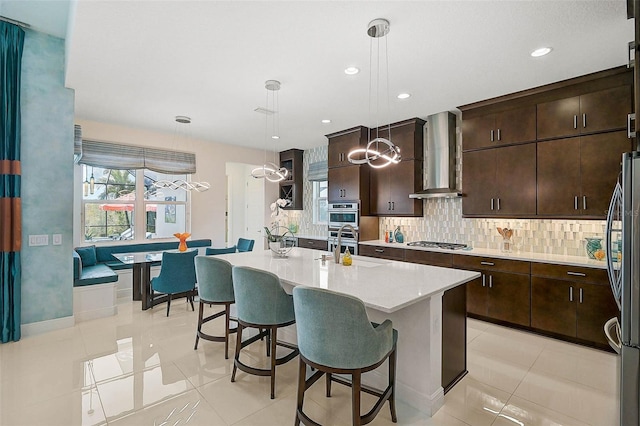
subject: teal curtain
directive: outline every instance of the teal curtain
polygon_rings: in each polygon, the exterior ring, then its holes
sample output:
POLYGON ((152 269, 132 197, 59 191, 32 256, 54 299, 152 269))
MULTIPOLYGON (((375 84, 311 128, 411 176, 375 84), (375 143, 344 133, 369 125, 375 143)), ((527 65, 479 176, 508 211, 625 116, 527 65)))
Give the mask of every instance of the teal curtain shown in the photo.
POLYGON ((20 198, 21 176, 20 159, 21 125, 20 100, 21 66, 25 32, 17 26, 0 21, 0 313, 1 343, 20 340, 21 294, 21 262, 20 258, 21 240, 21 202, 20 198))

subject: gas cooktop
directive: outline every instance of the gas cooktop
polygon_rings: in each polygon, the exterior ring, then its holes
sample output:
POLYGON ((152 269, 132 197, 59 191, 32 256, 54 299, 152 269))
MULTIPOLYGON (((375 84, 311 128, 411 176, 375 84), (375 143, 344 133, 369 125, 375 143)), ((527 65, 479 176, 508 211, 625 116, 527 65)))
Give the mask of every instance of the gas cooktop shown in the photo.
POLYGON ((434 248, 446 249, 455 250, 468 248, 466 244, 452 243, 443 242, 421 241, 411 242, 406 244, 409 246, 414 246, 434 248))

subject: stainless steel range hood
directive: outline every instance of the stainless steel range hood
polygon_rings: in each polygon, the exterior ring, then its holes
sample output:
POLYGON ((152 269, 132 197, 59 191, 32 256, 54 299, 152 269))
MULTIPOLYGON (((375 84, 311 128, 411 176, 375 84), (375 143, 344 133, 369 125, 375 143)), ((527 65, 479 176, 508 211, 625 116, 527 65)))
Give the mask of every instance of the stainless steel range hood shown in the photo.
POLYGON ((427 116, 425 154, 425 168, 427 175, 427 188, 409 195, 409 198, 423 199, 428 198, 454 198, 463 195, 456 188, 456 175, 455 171, 456 163, 455 153, 456 145, 456 116, 449 111, 427 116))

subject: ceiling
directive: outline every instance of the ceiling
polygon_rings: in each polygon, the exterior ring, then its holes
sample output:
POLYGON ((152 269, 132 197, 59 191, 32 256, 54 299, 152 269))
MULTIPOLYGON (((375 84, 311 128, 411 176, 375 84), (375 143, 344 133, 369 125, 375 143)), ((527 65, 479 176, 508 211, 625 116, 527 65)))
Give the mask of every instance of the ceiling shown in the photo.
POLYGON ((75 109, 77 118, 173 133, 175 115, 192 116, 191 136, 222 143, 280 150, 295 148, 305 149, 326 144, 324 135, 358 125, 372 126, 428 115, 473 102, 625 64, 627 60, 627 43, 633 39, 633 20, 626 20, 626 1, 596 1, 516 1, 232 1, 0 0, 0 14, 32 25, 34 29, 63 38, 68 34, 66 86, 75 89, 75 109), (368 22, 381 17, 389 20, 392 27, 388 36, 389 101, 382 101, 377 113, 369 107, 370 38, 366 34, 368 22), (279 95, 279 142, 265 139, 265 115, 253 111, 266 105, 264 82, 275 78, 283 83, 279 95), (553 46, 552 54, 534 59, 528 53, 541 46, 553 46), (352 65, 362 70, 352 77, 342 71, 352 65), (395 97, 400 92, 412 93, 410 98, 401 101, 395 97), (331 124, 322 124, 321 119, 332 119, 331 124))

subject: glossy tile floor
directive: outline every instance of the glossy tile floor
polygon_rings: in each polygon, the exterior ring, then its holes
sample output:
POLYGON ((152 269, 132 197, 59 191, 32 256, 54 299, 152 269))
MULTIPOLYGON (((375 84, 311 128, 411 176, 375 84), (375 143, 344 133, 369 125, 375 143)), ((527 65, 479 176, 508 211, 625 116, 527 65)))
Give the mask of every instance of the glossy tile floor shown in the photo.
MULTIPOLYGON (((201 340, 198 350, 193 350, 197 316, 184 302, 175 301, 167 319, 163 305, 142 313, 139 302, 120 303, 118 316, 79 323, 75 327, 23 339, 18 342, 0 345, 0 425, 199 425, 292 425, 295 406, 297 359, 277 369, 276 399, 270 400, 268 378, 260 378, 239 372, 235 383, 230 383, 232 361, 224 359, 224 344, 201 340)), ((431 419, 403 404, 398 404, 398 425, 618 425, 617 356, 473 320, 468 321, 468 375, 445 396, 445 405, 431 419)), ((335 383, 332 398, 323 397, 323 379, 308 391, 305 409, 324 425, 349 425, 350 389, 335 383)), ((244 361, 264 365, 264 345, 257 343, 249 347, 244 361)), ((392 425, 386 405, 372 424, 392 425)), ((372 401, 366 394, 363 401, 372 401)))

